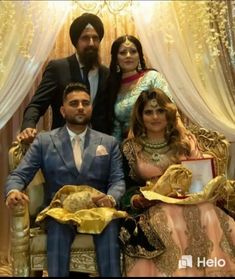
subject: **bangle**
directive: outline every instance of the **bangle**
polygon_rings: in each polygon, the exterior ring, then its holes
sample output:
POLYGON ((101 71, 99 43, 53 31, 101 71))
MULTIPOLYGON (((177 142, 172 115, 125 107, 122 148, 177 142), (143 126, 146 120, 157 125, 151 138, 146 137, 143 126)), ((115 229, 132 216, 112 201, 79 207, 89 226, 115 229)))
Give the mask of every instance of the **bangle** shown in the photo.
POLYGON ((139 208, 134 206, 134 199, 138 198, 136 197, 140 195, 139 194, 135 194, 131 197, 130 201, 131 207, 134 209, 139 209, 139 208))

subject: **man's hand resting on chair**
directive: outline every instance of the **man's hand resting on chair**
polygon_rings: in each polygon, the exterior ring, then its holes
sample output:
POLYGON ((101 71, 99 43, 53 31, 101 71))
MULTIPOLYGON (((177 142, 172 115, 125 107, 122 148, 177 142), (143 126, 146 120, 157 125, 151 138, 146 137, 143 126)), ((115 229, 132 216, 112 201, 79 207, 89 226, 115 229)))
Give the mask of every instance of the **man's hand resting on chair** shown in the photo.
POLYGON ((34 128, 27 128, 25 129, 21 132, 21 133, 17 135, 17 139, 19 142, 28 143, 32 143, 37 134, 37 130, 34 128))
POLYGON ((7 207, 12 208, 17 205, 19 204, 23 204, 22 205, 26 203, 27 202, 29 202, 29 197, 25 194, 17 190, 12 190, 8 195, 6 201, 6 203, 7 207))

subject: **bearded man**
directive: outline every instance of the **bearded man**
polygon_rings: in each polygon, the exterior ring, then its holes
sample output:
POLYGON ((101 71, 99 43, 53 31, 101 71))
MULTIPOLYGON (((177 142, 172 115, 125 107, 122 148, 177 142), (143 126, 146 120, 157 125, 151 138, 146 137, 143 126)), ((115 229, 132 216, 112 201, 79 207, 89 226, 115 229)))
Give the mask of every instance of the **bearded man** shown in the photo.
POLYGON ((106 132, 105 125, 105 110, 102 108, 105 100, 105 88, 107 77, 109 73, 109 69, 100 63, 99 52, 100 43, 104 35, 104 29, 103 24, 99 17, 90 13, 84 13, 73 21, 70 27, 70 36, 72 44, 76 48, 76 52, 71 56, 61 59, 49 61, 44 73, 40 84, 30 102, 24 112, 23 120, 21 128, 21 132, 17 135, 17 140, 29 143, 33 141, 37 133, 36 126, 41 116, 45 114, 49 106, 51 106, 52 112, 52 123, 51 128, 54 129, 63 126, 65 122, 60 112, 60 108, 62 104, 62 97, 64 89, 69 83, 74 82, 84 83, 89 91, 93 108, 93 112, 90 126, 97 131, 106 132))

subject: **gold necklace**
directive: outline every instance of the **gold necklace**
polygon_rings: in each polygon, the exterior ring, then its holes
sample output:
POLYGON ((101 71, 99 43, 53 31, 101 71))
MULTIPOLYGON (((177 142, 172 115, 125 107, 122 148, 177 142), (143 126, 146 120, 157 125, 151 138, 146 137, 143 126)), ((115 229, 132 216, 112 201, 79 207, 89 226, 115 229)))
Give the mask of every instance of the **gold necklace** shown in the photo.
POLYGON ((142 144, 143 148, 143 151, 148 154, 149 154, 152 161, 155 162, 159 162, 161 157, 160 155, 161 153, 165 153, 169 148, 165 149, 161 151, 160 150, 168 146, 168 142, 166 141, 158 143, 150 143, 145 140, 142 137, 141 139, 142 144))
POLYGON ((168 145, 168 142, 167 141, 161 142, 152 143, 148 142, 142 137, 140 139, 142 143, 143 146, 146 147, 154 149, 160 149, 168 145))
POLYGON ((169 146, 167 146, 167 149, 165 148, 166 146, 164 146, 164 152, 162 149, 162 153, 158 148, 158 150, 149 148, 144 146, 143 149, 144 152, 148 154, 148 155, 154 163, 159 162, 161 159, 162 154, 164 154, 169 150, 169 146))

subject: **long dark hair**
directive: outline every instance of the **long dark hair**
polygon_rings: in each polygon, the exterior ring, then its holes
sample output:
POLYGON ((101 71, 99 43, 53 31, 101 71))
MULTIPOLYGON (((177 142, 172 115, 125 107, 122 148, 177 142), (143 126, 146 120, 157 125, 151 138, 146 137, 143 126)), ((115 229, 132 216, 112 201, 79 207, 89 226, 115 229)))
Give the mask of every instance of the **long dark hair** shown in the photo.
POLYGON ((183 154, 186 155, 190 155, 190 145, 187 138, 183 138, 177 124, 177 108, 173 102, 170 99, 161 89, 157 88, 153 90, 148 90, 142 91, 136 101, 132 111, 131 120, 131 130, 134 137, 137 138, 141 137, 144 132, 145 134, 145 128, 143 118, 143 112, 146 105, 150 100, 155 99, 160 107, 165 110, 167 122, 167 129, 165 133, 165 137, 168 143, 172 148, 175 152, 175 155, 178 156, 183 154))
MULTIPOLYGON (((114 114, 114 105, 116 101, 118 92, 119 92, 121 84, 122 75, 122 71, 120 68, 120 72, 117 72, 117 61, 118 51, 122 43, 124 43, 127 39, 133 43, 136 47, 139 55, 140 64, 141 66, 141 71, 146 70, 146 65, 143 53, 142 46, 139 40, 135 37, 131 35, 123 35, 125 36, 118 37, 113 43, 111 47, 111 58, 110 67, 109 65, 110 72, 107 83, 106 92, 106 96, 107 98, 106 103, 108 114, 107 121, 108 119, 108 132, 111 133, 112 131, 112 126, 114 114)), ((137 71, 140 71, 140 69, 137 69, 137 71)))

